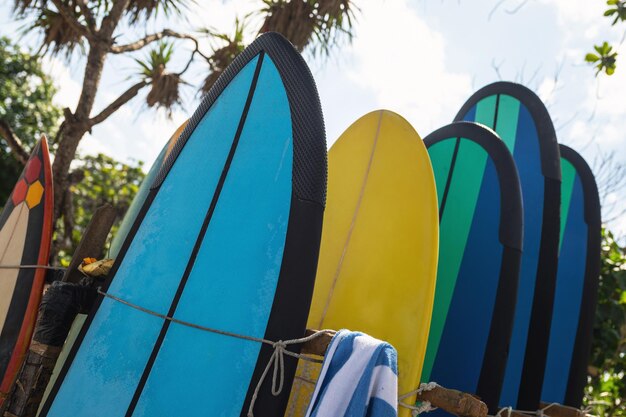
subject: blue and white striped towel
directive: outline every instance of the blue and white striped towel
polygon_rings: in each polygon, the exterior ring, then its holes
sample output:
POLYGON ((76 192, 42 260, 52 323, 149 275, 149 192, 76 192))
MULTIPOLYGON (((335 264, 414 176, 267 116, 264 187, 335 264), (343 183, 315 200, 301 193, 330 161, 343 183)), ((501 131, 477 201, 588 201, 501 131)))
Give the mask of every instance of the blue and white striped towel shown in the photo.
POLYGON ((398 384, 397 379, 397 352, 393 346, 362 333, 340 330, 333 338, 327 350, 321 373, 305 417, 397 417, 398 384))

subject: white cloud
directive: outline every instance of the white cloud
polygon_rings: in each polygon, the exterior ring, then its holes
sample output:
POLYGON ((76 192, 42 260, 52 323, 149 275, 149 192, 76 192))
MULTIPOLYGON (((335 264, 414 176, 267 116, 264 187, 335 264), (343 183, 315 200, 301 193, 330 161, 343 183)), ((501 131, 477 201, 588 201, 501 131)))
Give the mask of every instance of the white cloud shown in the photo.
MULTIPOLYGON (((540 0, 541 3, 555 7, 557 10, 559 18, 559 23, 563 25, 581 25, 589 26, 590 23, 597 22, 604 12, 606 6, 604 1, 576 0, 540 0)), ((580 26, 577 28, 580 32, 580 26)))
POLYGON ((173 132, 189 116, 181 111, 174 111, 171 119, 166 116, 164 112, 148 109, 141 117, 137 116, 136 108, 141 106, 140 102, 133 105, 128 105, 121 108, 105 122, 94 127, 93 133, 85 136, 82 140, 79 147, 79 153, 90 154, 104 153, 127 163, 134 163, 134 161, 145 161, 144 169, 148 170, 154 160, 173 132))
POLYGON ((545 103, 550 103, 555 98, 555 94, 557 89, 557 83, 554 77, 545 77, 539 85, 537 90, 537 94, 541 99, 545 103))
MULTIPOLYGON (((622 162, 626 162, 623 150, 626 134, 626 45, 619 46, 618 71, 611 77, 601 76, 598 85, 591 68, 583 63, 584 54, 605 39, 617 45, 623 36, 624 25, 610 26, 611 20, 602 16, 607 4, 601 0, 532 0, 516 14, 506 14, 523 0, 508 0, 490 20, 486 19, 493 6, 493 1, 441 2, 422 0, 420 8, 416 0, 357 0, 359 8, 354 44, 337 47, 329 60, 305 57, 314 70, 326 119, 329 145, 350 124, 367 112, 379 108, 394 110, 409 120, 421 135, 450 122, 460 106, 479 85, 496 81, 491 61, 503 62, 503 76, 539 69, 531 85, 548 105, 559 131, 559 140, 573 146, 591 163, 600 149, 604 152, 615 150, 622 162), (555 86, 553 70, 564 58, 565 63, 555 86), (472 23, 477 30, 466 30, 472 23)), ((199 101, 197 96, 185 98, 186 109, 175 113, 172 121, 143 105, 145 91, 82 139, 79 151, 85 153, 103 152, 124 161, 132 158, 146 161, 147 168, 179 123, 191 114, 199 101)), ((192 5, 184 20, 159 18, 142 27, 124 29, 123 41, 166 27, 186 31, 208 26, 227 33, 232 32, 235 16, 241 17, 259 8, 261 0, 202 0, 192 5)), ((55 99, 59 105, 74 108, 80 93, 83 65, 50 58, 45 61, 45 69, 52 73, 61 90, 55 99)), ((107 61, 94 111, 100 110, 133 82, 126 77, 134 72, 134 62, 113 57, 107 61)), ((0 6, 2 33, 11 34, 9 7, 0 6)), ((619 234, 626 235, 626 218, 611 223, 611 228, 619 234)), ((205 67, 198 63, 198 78, 189 73, 189 82, 196 82, 204 75, 205 67)), ((211 50, 207 40, 201 46, 206 53, 211 50)), ((247 35, 248 42, 254 37, 252 29, 247 35)))
POLYGON ((458 107, 471 94, 471 77, 467 74, 452 70, 446 66, 446 45, 443 35, 430 28, 404 0, 398 0, 382 2, 374 0, 360 3, 362 11, 353 46, 354 65, 347 74, 361 88, 374 92, 378 106, 398 112, 413 123, 420 134, 425 135, 438 126, 450 122, 458 107))
POLYGON ((45 72, 53 78, 59 91, 54 98, 54 103, 62 107, 67 107, 74 109, 79 99, 81 91, 81 85, 77 77, 73 75, 68 67, 66 62, 54 56, 45 56, 42 61, 45 72))

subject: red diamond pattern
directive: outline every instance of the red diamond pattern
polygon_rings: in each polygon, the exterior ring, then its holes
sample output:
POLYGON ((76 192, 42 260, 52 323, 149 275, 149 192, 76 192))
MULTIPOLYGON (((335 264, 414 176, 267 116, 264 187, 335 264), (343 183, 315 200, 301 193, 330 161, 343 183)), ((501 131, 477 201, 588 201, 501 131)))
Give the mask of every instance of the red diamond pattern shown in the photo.
POLYGON ((29 160, 25 169, 25 175, 26 180, 29 184, 33 182, 38 179, 40 174, 42 165, 40 160, 36 155, 29 160))
POLYGON ((23 179, 20 179, 17 183, 13 191, 12 196, 12 200, 14 205, 17 205, 23 201, 24 201, 27 191, 28 187, 26 183, 23 179))

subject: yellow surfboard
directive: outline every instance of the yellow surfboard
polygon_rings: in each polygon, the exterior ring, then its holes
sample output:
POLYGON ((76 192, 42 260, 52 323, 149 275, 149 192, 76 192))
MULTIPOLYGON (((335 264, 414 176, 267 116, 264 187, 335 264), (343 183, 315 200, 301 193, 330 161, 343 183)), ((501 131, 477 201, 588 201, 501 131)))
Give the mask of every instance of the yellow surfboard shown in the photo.
MULTIPOLYGON (((316 282, 308 324, 309 328, 347 329, 364 332, 376 338, 390 342, 398 350, 399 395, 418 388, 427 342, 434 295, 438 254, 438 208, 434 177, 428 154, 422 140, 407 121, 393 112, 381 110, 365 115, 348 128, 331 148, 328 155, 328 192, 316 282)), ((300 361, 286 417, 303 417, 309 403, 320 366, 300 361)), ((399 416, 410 416, 409 409, 399 409, 399 416)), ((407 403, 413 403, 415 398, 408 398, 407 403)))

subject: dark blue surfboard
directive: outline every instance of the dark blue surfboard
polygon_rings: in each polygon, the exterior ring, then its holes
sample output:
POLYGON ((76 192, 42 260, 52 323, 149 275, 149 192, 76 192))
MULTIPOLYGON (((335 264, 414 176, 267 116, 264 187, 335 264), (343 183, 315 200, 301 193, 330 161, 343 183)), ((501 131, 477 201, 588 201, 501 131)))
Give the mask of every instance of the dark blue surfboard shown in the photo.
MULTIPOLYGON (((430 156, 438 190, 440 223, 440 248, 436 292, 426 357, 421 381, 436 381, 446 387, 477 394, 489 407, 493 414, 497 409, 513 322, 513 305, 516 299, 523 235, 523 213, 519 178, 512 155, 494 131, 482 125, 465 122, 457 122, 439 129, 424 138, 430 156)), ((445 415, 443 411, 433 413, 445 415)))
POLYGON ((500 406, 512 406, 526 410, 538 409, 550 328, 558 257, 561 173, 559 151, 553 124, 543 103, 532 91, 523 86, 507 82, 498 82, 485 87, 474 94, 463 106, 455 120, 477 121, 494 129, 510 150, 516 163, 521 183, 524 212, 524 239, 513 331, 500 400, 500 406))
POLYGON ((564 145, 560 145, 562 176, 562 193, 560 247, 558 270, 551 330, 541 399, 545 402, 556 402, 577 408, 581 405, 584 387, 586 383, 587 367, 590 354, 597 297, 601 249, 601 214, 598 190, 593 173, 582 157, 572 149, 564 145))
MULTIPOLYGON (((278 34, 264 34, 235 59, 201 103, 163 165, 121 249, 112 274, 105 287, 108 293, 147 309, 198 325, 274 341, 303 337, 316 271, 325 195, 326 157, 324 126, 316 87, 305 62, 288 41, 278 34)), ((44 416, 105 417, 142 416, 245 416, 254 390, 272 353, 271 346, 208 332, 161 319, 108 298, 101 298, 83 329, 40 415, 44 416)), ((271 395, 271 377, 261 387, 255 408, 257 415, 282 417, 290 389, 286 388, 277 396, 271 395)), ((289 387, 295 371, 296 359, 285 359, 285 386, 289 387)))

